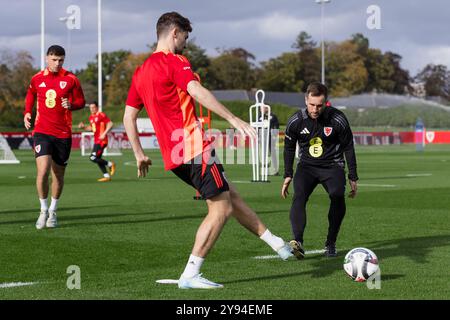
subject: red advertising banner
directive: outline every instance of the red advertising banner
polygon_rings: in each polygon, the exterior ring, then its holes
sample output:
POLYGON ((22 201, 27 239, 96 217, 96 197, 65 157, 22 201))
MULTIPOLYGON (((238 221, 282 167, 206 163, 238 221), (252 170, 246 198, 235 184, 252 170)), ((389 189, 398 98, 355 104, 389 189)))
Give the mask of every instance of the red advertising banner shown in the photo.
MULTIPOLYGON (((416 143, 416 134, 413 130, 406 132, 354 132, 354 140, 356 145, 384 145, 412 143, 416 143)), ((31 132, 2 132, 1 134, 5 137, 12 149, 32 149, 33 140, 31 132)), ((450 144, 450 131, 425 131, 425 144, 450 144)), ((227 146, 232 143, 237 147, 249 147, 248 139, 240 139, 238 132, 228 137, 227 133, 223 132, 222 139, 218 138, 218 146, 227 146)), ((125 132, 113 132, 109 134, 110 143, 116 148, 121 149, 132 149, 125 132)), ((139 135, 144 149, 158 149, 159 147, 155 133, 140 133, 139 135)), ((73 133, 72 138, 72 149, 80 149, 81 133, 73 133)), ((216 131, 209 137, 214 140, 220 136, 220 131, 216 131), (219 135, 216 138, 216 133, 219 135)), ((280 132, 280 139, 284 136, 284 132, 280 132)))

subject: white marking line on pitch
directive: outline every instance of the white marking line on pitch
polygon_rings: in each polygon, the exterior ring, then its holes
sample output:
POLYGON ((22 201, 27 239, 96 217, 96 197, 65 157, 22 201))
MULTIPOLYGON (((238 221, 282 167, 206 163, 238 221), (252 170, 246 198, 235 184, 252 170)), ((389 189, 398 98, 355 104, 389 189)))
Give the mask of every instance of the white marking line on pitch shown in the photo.
POLYGON ((165 284, 178 284, 178 280, 170 279, 162 279, 160 280, 156 280, 156 283, 165 284))
POLYGON ((397 187, 396 185, 384 184, 358 184, 358 186, 367 187, 379 187, 392 188, 397 187))
MULTIPOLYGON (((252 258, 262 260, 271 259, 277 259, 281 258, 277 255, 267 255, 265 256, 257 256, 252 258)), ((321 249, 323 250, 317 250, 305 251, 306 256, 307 255, 312 254, 320 254, 325 252, 325 250, 321 249)))
POLYGON ((425 173, 421 174, 408 174, 405 176, 410 177, 421 177, 432 176, 432 174, 430 173, 425 173))
POLYGON ((12 288, 16 287, 29 286, 34 285, 39 283, 37 282, 13 282, 11 283, 0 283, 0 288, 12 288))

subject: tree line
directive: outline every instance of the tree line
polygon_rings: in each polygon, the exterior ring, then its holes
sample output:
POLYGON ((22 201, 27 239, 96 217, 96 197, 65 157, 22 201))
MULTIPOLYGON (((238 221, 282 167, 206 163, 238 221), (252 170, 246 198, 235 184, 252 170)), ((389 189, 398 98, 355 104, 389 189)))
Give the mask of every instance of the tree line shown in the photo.
MULTIPOLYGON (((307 84, 321 79, 321 49, 308 33, 301 31, 295 40, 290 51, 257 64, 254 54, 243 48, 220 49, 217 56, 211 57, 206 54, 206 50, 197 45, 194 39, 188 42, 184 53, 190 61, 194 71, 199 74, 203 84, 211 90, 261 88, 268 91, 297 92, 305 91, 307 84)), ((414 77, 401 67, 401 56, 391 51, 383 52, 379 49, 370 47, 368 38, 358 32, 346 40, 339 42, 325 42, 326 83, 330 90, 330 95, 334 97, 346 96, 366 92, 374 92, 398 94, 413 94, 412 82, 422 82, 427 96, 438 96, 450 101, 450 72, 445 65, 428 64, 414 77)), ((3 49, 0 56, 0 123, 5 126, 21 126, 21 110, 22 110, 27 87, 31 78, 38 70, 34 68, 31 54, 25 51, 15 52, 3 49)), ((120 50, 102 53, 103 69, 103 87, 104 105, 121 105, 125 102, 133 71, 156 49, 154 44, 149 46, 148 52, 137 54, 127 50, 120 50)), ((94 60, 88 63, 86 68, 73 71, 79 77, 88 101, 97 99, 97 55, 94 60)))

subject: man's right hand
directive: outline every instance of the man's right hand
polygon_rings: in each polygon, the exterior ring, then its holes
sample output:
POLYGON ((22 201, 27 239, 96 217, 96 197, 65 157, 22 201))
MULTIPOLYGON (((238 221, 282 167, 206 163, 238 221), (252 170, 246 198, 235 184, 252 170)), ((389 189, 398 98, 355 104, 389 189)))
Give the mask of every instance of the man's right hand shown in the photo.
POLYGON ((138 170, 137 174, 138 178, 144 177, 147 175, 149 168, 152 164, 152 162, 148 157, 144 155, 144 156, 140 158, 136 158, 137 160, 137 166, 138 170))
POLYGON ((292 180, 292 178, 290 177, 286 177, 283 183, 282 189, 281 191, 281 195, 283 199, 286 199, 287 195, 289 194, 288 189, 290 184, 292 180))
POLYGON ((257 134, 255 129, 248 123, 244 121, 237 117, 232 117, 229 121, 230 124, 239 131, 240 134, 247 135, 251 138, 250 139, 256 140, 257 134))
POLYGON ((29 130, 31 127, 31 115, 30 113, 26 113, 24 116, 24 125, 27 130, 29 130))

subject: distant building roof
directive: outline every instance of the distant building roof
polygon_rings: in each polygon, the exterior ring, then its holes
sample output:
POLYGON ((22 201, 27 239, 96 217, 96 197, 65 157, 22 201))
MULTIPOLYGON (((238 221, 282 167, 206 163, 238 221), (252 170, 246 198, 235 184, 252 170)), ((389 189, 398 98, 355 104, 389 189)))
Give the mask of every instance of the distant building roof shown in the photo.
MULTIPOLYGON (((396 107, 394 106, 413 104, 424 104, 450 111, 450 107, 446 106, 441 103, 444 101, 431 101, 407 95, 400 95, 373 93, 367 93, 365 94, 355 95, 347 97, 329 97, 332 106, 336 107, 355 108, 396 107)), ((304 93, 279 92, 265 91, 265 98, 264 102, 268 104, 275 103, 281 103, 296 108, 302 108, 306 107, 304 99, 304 93)), ((255 95, 256 91, 236 90, 213 90, 212 93, 218 100, 225 101, 231 101, 235 100, 255 102, 255 95)))
POLYGON ((245 90, 211 90, 212 94, 216 97, 216 99, 223 101, 249 101, 249 97, 247 91, 245 90))

